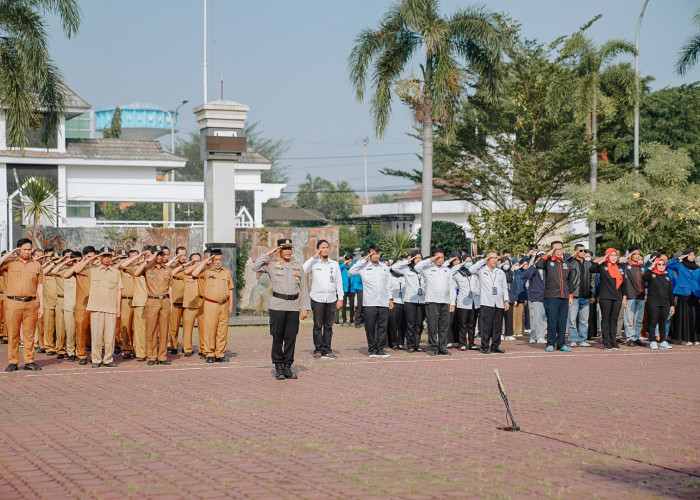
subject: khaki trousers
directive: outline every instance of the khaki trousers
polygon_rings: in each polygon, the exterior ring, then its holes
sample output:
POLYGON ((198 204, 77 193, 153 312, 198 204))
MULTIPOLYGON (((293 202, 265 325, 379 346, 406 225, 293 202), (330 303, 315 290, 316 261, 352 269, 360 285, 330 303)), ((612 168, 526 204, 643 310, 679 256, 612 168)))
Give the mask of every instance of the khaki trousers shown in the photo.
POLYGON ((519 302, 518 305, 513 307, 513 334, 523 334, 524 310, 524 305, 519 302))
POLYGON ((92 363, 102 363, 107 364, 112 362, 115 344, 116 314, 112 313, 100 312, 91 311, 90 314, 91 336, 91 357, 92 363), (104 347, 104 356, 102 353, 104 347))
POLYGON ((145 307, 146 325, 146 356, 148 361, 167 361, 167 349, 169 333, 170 319, 170 302, 166 299, 152 299, 148 298, 145 307))
POLYGON ((203 304, 205 301, 200 298, 198 302, 197 316, 198 338, 198 350, 200 354, 204 354, 207 349, 205 345, 206 343, 206 339, 204 333, 204 323, 203 314, 204 308, 203 304))
POLYGON ((76 335, 75 316, 73 310, 64 310, 63 312, 65 333, 65 354, 69 356, 76 356, 76 335))
POLYGON ((184 353, 193 353, 193 334, 194 324, 197 317, 198 309, 184 309, 182 321, 183 325, 183 337, 182 341, 184 353))
POLYGON ((46 347, 44 339, 44 324, 43 320, 36 321, 35 332, 33 344, 40 349, 50 350, 46 347))
POLYGON ((145 306, 132 307, 133 325, 132 336, 134 353, 137 358, 142 359, 146 359, 146 335, 145 306))
POLYGON ((200 342, 202 337, 206 338, 204 356, 210 357, 223 358, 226 350, 228 323, 228 303, 222 304, 218 304, 207 301, 203 301, 203 325, 200 329, 200 342))
POLYGON ((65 354, 65 333, 63 311, 63 298, 57 298, 56 309, 45 309, 43 320, 44 324, 44 341, 47 351, 53 351, 59 354, 65 354))
POLYGON ((5 339, 7 336, 4 320, 4 311, 5 305, 4 294, 0 294, 0 297, 4 299, 0 301, 0 338, 5 339))
POLYGON ((87 338, 90 327, 90 313, 85 309, 80 309, 76 308, 74 311, 76 331, 76 345, 77 357, 80 359, 86 359, 86 346, 87 338))
POLYGON ((5 319, 7 327, 8 343, 8 360, 9 364, 18 364, 19 358, 20 329, 22 331, 23 341, 23 356, 25 364, 34 362, 34 335, 36 327, 38 310, 38 300, 34 300, 30 302, 23 302, 7 299, 5 306, 5 319))
MULTIPOLYGON (((183 314, 184 310, 183 309, 182 304, 174 304, 173 310, 170 315, 170 349, 178 349, 178 340, 180 324, 183 314)), ((184 350, 184 338, 183 340, 183 352, 184 350)))
POLYGON ((122 298, 121 307, 121 315, 119 323, 119 338, 121 342, 121 352, 124 354, 131 354, 133 351, 132 342, 133 320, 133 316, 132 299, 122 298))

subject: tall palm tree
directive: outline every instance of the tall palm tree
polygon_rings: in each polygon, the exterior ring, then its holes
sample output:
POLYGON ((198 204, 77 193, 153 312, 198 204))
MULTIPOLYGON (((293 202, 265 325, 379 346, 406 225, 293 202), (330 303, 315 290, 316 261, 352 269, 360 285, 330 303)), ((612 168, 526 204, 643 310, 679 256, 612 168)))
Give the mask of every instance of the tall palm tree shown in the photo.
POLYGON ((420 56, 422 77, 418 101, 414 106, 415 120, 422 125, 423 156, 421 229, 423 233, 422 252, 427 256, 430 250, 432 217, 432 193, 433 127, 436 122, 450 129, 461 102, 461 92, 456 91, 455 84, 460 78, 461 70, 459 62, 463 61, 470 70, 480 77, 491 94, 495 95, 499 85, 501 61, 501 37, 491 14, 480 7, 472 7, 458 11, 449 17, 441 17, 438 0, 401 0, 392 5, 376 29, 365 29, 359 33, 349 58, 350 79, 358 101, 363 101, 368 78, 373 89, 370 105, 376 136, 381 137, 385 134, 391 112, 392 87, 396 85, 407 70, 413 57, 420 56))
MULTIPOLYGON (((694 66, 700 56, 700 31, 689 38, 681 49, 678 60, 676 63, 675 73, 682 76, 694 66)), ((700 29, 700 9, 696 11, 693 17, 693 23, 700 29)))
MULTIPOLYGON (((637 93, 637 87, 632 73, 623 71, 620 67, 613 65, 613 61, 621 54, 636 54, 634 43, 623 40, 615 39, 607 41, 600 47, 591 39, 586 36, 585 31, 602 16, 598 15, 565 41, 560 53, 561 60, 569 60, 575 79, 566 74, 561 81, 554 83, 560 92, 552 93, 557 98, 567 99, 573 103, 576 114, 586 121, 590 145, 590 166, 589 177, 590 189, 594 192, 597 186, 598 168, 598 159, 597 142, 598 136, 597 119, 601 102, 612 99, 624 104, 634 106, 637 93), (613 95, 606 95, 601 87, 602 73, 609 72, 608 82, 617 81, 613 95)), ((589 247, 595 252, 596 232, 596 223, 592 217, 589 223, 589 247)))
POLYGON ((57 136, 57 128, 65 108, 64 87, 61 74, 49 55, 49 39, 44 18, 45 14, 55 14, 60 18, 64 34, 69 38, 77 31, 82 13, 76 0, 0 0, 0 102, 5 114, 8 145, 23 148, 28 145, 27 131, 31 128, 41 130, 41 145, 48 147, 57 136))
POLYGON ((33 234, 34 246, 38 248, 42 248, 39 236, 39 224, 42 217, 47 219, 51 225, 56 222, 58 215, 58 206, 57 202, 59 195, 58 189, 54 182, 44 177, 29 178, 21 187, 21 202, 19 206, 15 207, 15 221, 21 221, 26 218, 32 222, 33 226, 33 234))

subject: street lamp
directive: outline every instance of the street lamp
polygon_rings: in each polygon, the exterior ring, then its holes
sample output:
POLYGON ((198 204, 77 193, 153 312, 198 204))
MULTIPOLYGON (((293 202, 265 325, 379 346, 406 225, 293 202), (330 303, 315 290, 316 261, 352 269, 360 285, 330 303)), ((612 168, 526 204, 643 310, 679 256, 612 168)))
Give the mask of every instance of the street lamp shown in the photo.
POLYGON ((642 20, 645 10, 649 0, 645 0, 640 14, 636 30, 635 47, 636 51, 635 56, 635 75, 636 95, 635 110, 634 133, 634 159, 635 173, 638 173, 639 161, 639 109, 640 95, 641 91, 639 81, 639 38, 642 20))
MULTIPOLYGON (((174 154, 174 121, 177 116, 178 110, 184 105, 190 101, 184 99, 175 109, 172 113, 169 111, 171 126, 171 153, 174 154)), ((174 223, 175 217, 175 203, 171 201, 170 206, 170 218, 174 223)), ((175 172, 172 168, 170 176, 170 182, 174 182, 175 172)))

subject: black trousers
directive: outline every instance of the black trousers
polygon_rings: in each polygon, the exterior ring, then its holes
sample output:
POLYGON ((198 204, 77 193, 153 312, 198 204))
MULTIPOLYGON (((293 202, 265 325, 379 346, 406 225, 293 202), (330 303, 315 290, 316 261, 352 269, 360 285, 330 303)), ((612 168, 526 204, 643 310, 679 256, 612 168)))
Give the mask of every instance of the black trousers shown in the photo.
POLYGON ((459 340, 459 330, 460 328, 458 315, 456 309, 450 313, 450 332, 449 336, 450 340, 453 345, 453 347, 457 347, 459 340))
POLYGON ((500 347, 504 309, 490 306, 481 306, 480 311, 480 329, 481 345, 482 349, 486 349, 490 347, 500 347))
POLYGON ((588 324, 588 333, 587 340, 591 340, 592 338, 597 337, 598 325, 598 311, 597 306, 598 306, 597 302, 590 304, 588 324))
POLYGON ((665 341, 667 336, 666 327, 666 321, 670 312, 670 306, 653 306, 647 305, 647 329, 648 337, 651 341, 655 341, 655 335, 656 327, 658 324, 659 332, 659 341, 661 342, 665 341))
POLYGON ((364 320, 363 309, 364 311, 363 302, 363 290, 356 290, 357 301, 356 314, 354 319, 355 323, 362 323, 364 320))
POLYGON ((295 345, 299 327, 299 311, 288 311, 270 310, 270 332, 273 338, 271 353, 271 359, 273 363, 294 363, 294 357, 295 345))
POLYGON ((504 335, 509 337, 513 335, 513 305, 511 302, 509 308, 506 312, 504 309, 504 319, 505 331, 504 335))
POLYGON ((392 309, 389 310, 388 317, 388 347, 398 347, 402 345, 403 339, 402 331, 403 307, 401 303, 397 304, 395 303, 392 309))
POLYGON ((448 304, 430 302, 425 304, 426 312, 426 317, 428 325, 428 338, 429 348, 435 352, 447 352, 447 339, 450 332, 450 305, 448 304))
POLYGON ((389 308, 378 306, 366 306, 364 309, 364 323, 367 339, 369 354, 379 354, 384 348, 386 344, 389 308))
POLYGON ((547 346, 556 347, 558 350, 565 346, 565 337, 568 318, 568 298, 544 298, 543 303, 547 319, 547 346))
POLYGON ((475 329, 478 309, 474 309, 473 304, 471 309, 456 308, 455 315, 455 319, 459 327, 458 341, 460 346, 466 346, 470 347, 474 345, 475 335, 475 329))
POLYGON ((612 347, 616 345, 617 327, 618 319, 622 303, 622 300, 604 299, 599 299, 599 305, 601 309, 601 325, 602 339, 604 346, 612 347))
POLYGON ((408 302, 404 302, 404 309, 406 320, 406 347, 409 349, 415 349, 419 347, 422 334, 423 322, 423 309, 422 304, 408 302))
POLYGON ((349 312, 349 320, 351 324, 354 320, 355 308, 355 292, 346 292, 343 297, 342 318, 342 322, 346 324, 347 320, 346 313, 349 312))
POLYGON ((336 302, 324 303, 315 301, 311 298, 311 307, 313 314, 313 338, 315 349, 315 353, 327 354, 332 352, 331 345, 333 332, 332 329, 336 309, 336 302))

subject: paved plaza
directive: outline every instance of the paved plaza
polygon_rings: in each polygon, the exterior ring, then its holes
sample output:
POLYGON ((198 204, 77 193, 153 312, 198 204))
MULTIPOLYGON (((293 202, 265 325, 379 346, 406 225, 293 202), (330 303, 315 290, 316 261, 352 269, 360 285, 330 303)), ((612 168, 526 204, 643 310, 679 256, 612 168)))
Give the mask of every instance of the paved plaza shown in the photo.
MULTIPOLYGON (((270 339, 267 327, 234 327, 229 332, 229 364, 207 365, 196 357, 168 356, 174 364, 164 367, 118 358, 119 367, 94 369, 37 353, 43 371, 0 374, 0 498, 357 498, 444 498, 600 497, 609 498, 700 498, 700 346, 675 346, 670 352, 654 352, 638 347, 605 353, 599 344, 570 353, 545 353, 543 345, 528 345, 524 339, 503 343, 507 354, 491 355, 453 351, 450 357, 391 351, 390 359, 367 359, 364 329, 337 328, 334 343, 338 360, 312 360, 311 324, 306 321, 297 343, 296 380, 275 381, 269 355, 270 339), (515 418, 523 433, 498 430, 505 422, 505 408, 497 390, 494 367, 503 378, 515 418)), ((1 346, 0 359, 5 367, 8 346, 1 346)))

